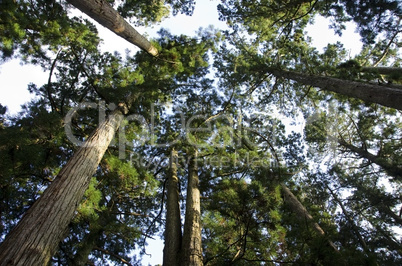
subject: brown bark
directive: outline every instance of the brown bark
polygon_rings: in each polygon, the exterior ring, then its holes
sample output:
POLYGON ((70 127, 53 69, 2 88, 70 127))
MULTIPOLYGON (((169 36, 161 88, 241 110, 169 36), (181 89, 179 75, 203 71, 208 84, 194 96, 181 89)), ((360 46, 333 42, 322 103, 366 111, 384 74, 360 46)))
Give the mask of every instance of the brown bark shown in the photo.
POLYGON ((336 78, 312 75, 268 67, 267 71, 275 76, 293 80, 303 84, 321 88, 322 89, 338 93, 347 96, 360 99, 364 101, 378 104, 397 109, 402 110, 402 90, 395 88, 388 87, 380 85, 370 84, 336 78))
POLYGON ((179 254, 181 247, 181 222, 179 198, 179 180, 177 174, 177 152, 173 149, 171 153, 170 160, 170 172, 168 177, 167 190, 166 215, 165 240, 164 246, 163 265, 168 266, 174 266, 179 265, 179 254))
POLYGON ((123 117, 121 111, 117 110, 101 124, 61 170, 53 183, 46 189, 42 195, 25 214, 17 225, 8 235, 0 247, 0 265, 47 265, 57 249, 59 243, 65 235, 67 227, 74 215, 76 208, 82 199, 84 193, 88 186, 92 176, 121 123, 123 117))
MULTIPOLYGON (((313 218, 302 204, 296 197, 289 189, 285 184, 281 183, 281 185, 285 201, 301 221, 307 221, 312 226, 313 230, 317 232, 320 236, 325 236, 325 231, 315 222, 314 222, 313 218)), ((328 243, 331 248, 336 252, 339 253, 339 252, 335 245, 332 241, 328 239, 328 243)))
POLYGON ((194 152, 193 156, 189 159, 188 172, 188 179, 187 194, 184 229, 182 247, 182 258, 181 265, 203 265, 202 251, 201 232, 201 216, 200 197, 199 184, 197 164, 197 152, 194 152))
POLYGON ((136 31, 106 0, 66 0, 71 4, 92 18, 103 26, 114 32, 116 34, 145 51, 154 56, 158 56, 158 50, 143 36, 136 31))

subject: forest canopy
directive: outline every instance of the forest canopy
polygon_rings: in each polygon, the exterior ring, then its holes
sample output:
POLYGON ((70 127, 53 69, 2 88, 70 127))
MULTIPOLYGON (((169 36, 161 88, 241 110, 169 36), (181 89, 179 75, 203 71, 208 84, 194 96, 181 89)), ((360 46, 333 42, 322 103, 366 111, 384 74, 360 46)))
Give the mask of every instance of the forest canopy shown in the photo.
POLYGON ((401 2, 390 0, 329 1, 317 0, 280 1, 274 0, 249 1, 237 0, 211 1, 210 6, 228 26, 224 30, 212 27, 201 28, 192 36, 174 34, 162 28, 151 38, 138 32, 137 27, 159 27, 160 22, 178 14, 190 16, 197 10, 196 0, 171 1, 55 0, 2 0, 0 12, 0 63, 17 59, 24 63, 40 66, 49 76, 45 84, 27 84, 27 90, 36 97, 24 105, 18 114, 9 115, 6 102, 0 102, 0 265, 141 265, 151 256, 163 255, 163 265, 400 265, 402 261, 402 133, 401 2), (328 44, 322 51, 313 46, 306 29, 319 17, 329 18, 330 24, 324 35, 337 34, 341 37, 347 22, 354 22, 363 47, 358 54, 351 56, 341 42, 328 44), (115 33, 116 43, 131 42, 133 51, 123 54, 101 50, 98 23, 115 33), (164 245, 158 254, 148 254, 147 240, 160 238, 164 245))

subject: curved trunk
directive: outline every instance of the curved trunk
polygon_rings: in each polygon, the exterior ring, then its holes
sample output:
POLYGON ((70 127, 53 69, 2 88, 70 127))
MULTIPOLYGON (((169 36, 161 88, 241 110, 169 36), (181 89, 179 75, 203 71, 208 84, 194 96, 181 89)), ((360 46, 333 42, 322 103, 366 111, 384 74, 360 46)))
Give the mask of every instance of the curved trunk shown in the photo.
POLYGON ((181 222, 179 198, 179 180, 177 174, 177 161, 178 159, 176 150, 172 150, 170 158, 170 172, 168 178, 167 191, 166 214, 165 241, 164 246, 163 265, 168 266, 172 266, 179 265, 179 254, 181 246, 181 222))
POLYGON ((193 156, 189 159, 188 172, 188 179, 187 192, 186 207, 184 229, 182 247, 182 260, 180 265, 203 265, 202 253, 201 232, 201 216, 200 197, 199 184, 197 164, 197 152, 194 152, 193 156))
POLYGON ((59 174, 42 195, 25 214, 17 225, 7 236, 5 240, 0 247, 0 265, 47 265, 51 259, 57 248, 59 243, 64 237, 69 224, 74 215, 76 208, 82 199, 85 191, 87 189, 92 176, 121 123, 123 116, 121 111, 116 110, 102 123, 98 127, 85 143, 73 156, 69 161, 61 170, 59 174))
POLYGON ((116 34, 145 51, 154 56, 158 56, 158 50, 143 36, 136 31, 106 0, 66 0, 71 4, 92 18, 103 26, 114 32, 116 34))
POLYGON ((378 104, 397 109, 402 110, 402 90, 384 86, 353 81, 336 78, 312 75, 279 69, 275 68, 267 67, 266 70, 277 77, 279 77, 293 80, 303 84, 321 88, 321 89, 330 91, 351 97, 360 99, 364 101, 378 104))

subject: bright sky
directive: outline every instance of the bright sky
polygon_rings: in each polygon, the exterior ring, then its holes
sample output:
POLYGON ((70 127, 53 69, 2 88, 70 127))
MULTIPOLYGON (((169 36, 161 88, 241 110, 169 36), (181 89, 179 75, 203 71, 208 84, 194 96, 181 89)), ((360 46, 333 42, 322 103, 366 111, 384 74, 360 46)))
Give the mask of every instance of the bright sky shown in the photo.
MULTIPOLYGON (((19 60, 12 60, 0 66, 0 103, 7 106, 10 114, 16 114, 20 109, 20 105, 30 100, 32 96, 27 92, 27 85, 32 82, 39 86, 47 82, 48 77, 48 73, 44 73, 40 67, 29 65, 20 65, 19 60)), ((218 14, 215 7, 219 1, 215 0, 198 0, 196 5, 194 14, 190 17, 179 15, 165 21, 160 25, 154 26, 152 29, 136 28, 141 34, 147 33, 148 36, 156 36, 156 32, 161 28, 168 28, 174 34, 184 34, 193 36, 197 30, 201 27, 205 28, 212 24, 217 28, 225 28, 225 23, 218 20, 218 14)), ((351 57, 361 50, 360 38, 354 31, 354 27, 349 25, 341 38, 339 36, 335 36, 333 31, 328 28, 328 21, 322 18, 317 18, 315 25, 308 28, 308 32, 313 40, 313 45, 321 51, 329 43, 334 43, 341 40, 346 49, 350 50, 351 57)), ((105 41, 102 50, 113 51, 117 50, 123 55, 126 49, 131 49, 134 53, 137 48, 103 27, 99 26, 100 37, 105 41)), ((154 265, 162 263, 163 244, 161 240, 148 242, 147 253, 152 254, 152 257, 144 256, 144 262, 154 265)))
POLYGON ((39 85, 44 84, 47 80, 48 74, 43 72, 43 71, 40 67, 31 65, 26 65, 22 66, 19 62, 19 60, 12 60, 0 65, 0 102, 3 106, 7 106, 8 110, 8 114, 16 114, 21 108, 19 106, 29 101, 33 97, 27 90, 27 86, 30 82, 39 85))
MULTIPOLYGON (((20 106, 30 100, 32 96, 27 92, 27 84, 34 83, 39 86, 47 82, 48 76, 39 66, 25 65, 21 65, 19 60, 12 60, 4 64, 0 65, 0 103, 7 106, 10 114, 15 114, 21 109, 20 106)), ((197 2, 194 14, 190 17, 180 15, 162 22, 162 24, 149 29, 137 28, 140 33, 145 33, 150 36, 156 36, 156 33, 161 27, 170 29, 173 34, 186 34, 192 36, 201 27, 206 27, 212 24, 217 28, 225 28, 225 23, 218 20, 218 14, 215 7, 218 1, 214 0, 202 0, 197 2)), ((354 31, 354 26, 349 26, 342 37, 334 36, 333 31, 328 29, 328 21, 323 18, 317 18, 314 26, 310 26, 308 31, 313 40, 313 45, 321 50, 328 43, 333 43, 337 41, 342 41, 347 49, 351 51, 351 55, 358 53, 361 47, 360 38, 354 31)), ((100 36, 104 41, 103 50, 112 51, 116 50, 124 54, 125 49, 130 49, 134 52, 137 48, 103 27, 99 26, 100 36)))

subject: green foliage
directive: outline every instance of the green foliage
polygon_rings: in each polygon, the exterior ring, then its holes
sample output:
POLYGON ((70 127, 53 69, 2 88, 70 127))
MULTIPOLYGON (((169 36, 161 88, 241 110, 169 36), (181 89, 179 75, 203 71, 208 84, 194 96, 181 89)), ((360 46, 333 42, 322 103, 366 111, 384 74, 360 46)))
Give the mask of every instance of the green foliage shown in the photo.
MULTIPOLYGON (((337 132, 327 134, 327 138, 331 138, 333 144, 331 153, 327 154, 328 148, 321 148, 323 153, 319 160, 326 161, 330 168, 323 174, 321 169, 314 179, 315 187, 323 192, 327 191, 333 200, 332 204, 342 207, 342 213, 337 215, 337 223, 339 227, 339 238, 345 254, 355 254, 356 260, 354 264, 381 262, 385 264, 392 264, 401 259, 398 246, 393 238, 389 238, 393 233, 384 227, 400 226, 400 221, 395 215, 396 206, 400 204, 399 197, 400 191, 399 186, 400 158, 400 144, 395 140, 400 139, 400 130, 395 130, 400 127, 400 118, 394 116, 394 112, 385 108, 375 108, 367 107, 360 111, 350 111, 344 114, 338 112, 336 122, 337 132), (355 250, 352 246, 359 246, 364 252, 355 250), (387 147, 385 153, 382 152, 385 145, 387 147), (353 161, 349 158, 358 158, 353 161), (380 246, 384 248, 382 252, 380 246)), ((317 119, 309 127, 308 141, 312 141, 312 146, 321 141, 313 135, 321 133, 319 129, 331 120, 331 116, 327 115, 327 119, 317 119)), ((319 154, 311 154, 312 159, 319 154)))
POLYGON ((110 168, 111 171, 115 171, 119 177, 121 181, 123 186, 126 187, 136 186, 139 182, 138 181, 139 176, 135 168, 131 166, 129 162, 126 162, 122 161, 118 158, 114 157, 106 158, 106 162, 110 168))
POLYGON ((86 191, 84 195, 84 197, 81 203, 78 207, 77 210, 77 214, 72 222, 76 222, 82 219, 89 222, 94 221, 96 221, 99 217, 98 212, 102 211, 105 207, 103 207, 99 205, 102 198, 102 192, 97 189, 98 183, 97 179, 92 177, 89 187, 86 191))
MULTIPOLYGON (((395 30, 401 13, 398 1, 223 1, 218 7, 221 19, 227 21, 232 30, 222 33, 212 28, 200 30, 195 37, 174 35, 163 29, 152 42, 160 52, 157 58, 142 52, 125 55, 99 52, 99 39, 95 26, 88 21, 68 16, 64 6, 56 1, 3 1, 0 13, 0 50, 3 61, 15 56, 49 70, 49 82, 41 87, 31 83, 27 89, 39 98, 25 107, 24 112, 11 119, 0 104, 0 193, 1 237, 8 233, 28 208, 54 178, 76 149, 65 136, 62 118, 82 102, 100 103, 95 107, 79 109, 72 119, 73 134, 84 141, 101 120, 100 113, 107 115, 121 102, 129 106, 127 118, 96 171, 58 252, 53 259, 54 264, 72 265, 140 263, 130 256, 133 250, 143 250, 146 237, 163 232, 163 217, 160 213, 167 170, 165 162, 172 146, 179 152, 178 174, 182 192, 186 184, 188 157, 198 150, 198 171, 202 196, 202 217, 204 262, 214 265, 272 264, 279 263, 308 264, 392 265, 400 263, 402 257, 397 236, 392 228, 401 228, 399 209, 401 202, 400 190, 402 157, 400 114, 396 110, 362 103, 344 96, 335 95, 270 74, 269 69, 287 70, 364 82, 399 82, 401 74, 384 75, 377 71, 364 71, 367 66, 400 66, 400 55, 395 30), (304 30, 317 13, 335 19, 336 31, 341 32, 344 22, 354 20, 365 44, 360 54, 352 59, 341 43, 329 44, 322 53, 313 48, 304 30), (303 223, 284 201, 280 184, 286 184, 325 232, 325 237, 315 233, 310 222, 303 223), (339 249, 339 255, 327 245, 332 240, 339 249)), ((195 1, 110 1, 123 16, 143 25, 155 24, 172 13, 192 14, 195 1)))
POLYGON ((248 261, 269 261, 272 257, 276 257, 280 251, 278 244, 282 242, 285 235, 285 231, 283 227, 277 223, 282 219, 279 210, 281 203, 281 199, 278 187, 273 186, 272 188, 263 187, 259 182, 255 181, 247 182, 241 179, 223 179, 216 187, 216 192, 209 198, 205 207, 208 211, 204 214, 203 223, 203 228, 205 236, 204 243, 204 251, 206 260, 208 264, 219 265, 230 263, 234 263, 242 265, 248 261))
POLYGON ((11 118, 5 117, 3 126, 0 130, 0 152, 3 159, 0 161, 0 177, 1 181, 0 194, 1 235, 4 236, 16 223, 29 206, 33 203, 48 185, 53 180, 59 169, 60 164, 64 163, 67 157, 63 150, 69 148, 65 138, 64 132, 61 128, 62 120, 57 114, 50 113, 42 106, 42 102, 33 102, 26 106, 23 113, 17 118, 11 118))
POLYGON ((340 35, 345 26, 344 27, 344 22, 349 21, 353 21, 356 23, 363 42, 369 44, 375 43, 375 39, 379 34, 384 33, 390 36, 394 35, 395 29, 399 23, 398 19, 401 15, 401 2, 394 0, 390 0, 372 1, 368 0, 354 1, 349 1, 343 0, 341 1, 329 1, 324 8, 321 12, 324 16, 333 17, 336 22, 332 25, 340 35))
POLYGON ((96 49, 100 39, 96 35, 96 30, 94 26, 88 22, 75 18, 69 18, 62 5, 55 1, 17 1, 7 0, 2 2, 2 9, 0 13, 0 44, 1 60, 5 60, 13 56, 16 50, 20 53, 17 55, 25 61, 31 60, 34 64, 46 61, 41 65, 48 68, 50 58, 46 51, 47 50, 55 52, 70 45, 76 48, 83 47, 94 50, 96 49))
POLYGON ((122 16, 126 18, 135 19, 135 23, 138 25, 144 25, 146 26, 155 23, 161 22, 164 18, 168 17, 171 10, 174 16, 179 12, 188 15, 192 15, 194 9, 195 1, 191 0, 182 1, 174 0, 162 1, 158 0, 151 3, 143 0, 139 1, 130 0, 121 2, 117 8, 117 9, 122 16))
POLYGON ((283 1, 267 0, 255 2, 231 0, 233 1, 222 1, 222 4, 218 5, 218 10, 220 13, 220 20, 228 20, 228 24, 236 29, 242 25, 244 25, 250 33, 255 33, 262 34, 262 38, 268 37, 271 38, 277 34, 279 29, 279 33, 287 35, 291 32, 293 28, 304 27, 309 20, 310 13, 312 14, 313 1, 283 1))

